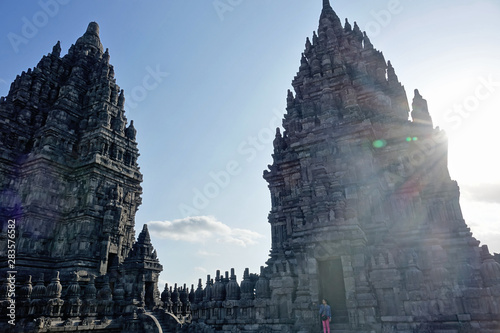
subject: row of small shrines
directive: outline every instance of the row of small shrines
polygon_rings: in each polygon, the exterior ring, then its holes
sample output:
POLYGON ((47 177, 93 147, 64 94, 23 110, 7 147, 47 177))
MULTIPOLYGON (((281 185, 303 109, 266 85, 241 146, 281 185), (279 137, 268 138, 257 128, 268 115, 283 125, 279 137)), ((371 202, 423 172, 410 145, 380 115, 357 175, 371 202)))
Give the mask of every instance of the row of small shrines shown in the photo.
MULTIPOLYGON (((262 266, 260 275, 254 274, 250 274, 248 269, 245 270, 241 284, 238 284, 233 268, 230 277, 227 271, 223 277, 217 270, 215 281, 208 274, 205 289, 200 278, 196 291, 193 284, 189 292, 185 284, 183 288, 178 288, 176 283, 173 289, 167 285, 161 295, 161 303, 166 311, 181 317, 188 315, 194 320, 201 319, 205 320, 226 318, 227 319, 240 317, 254 317, 255 315, 251 315, 254 311, 248 308, 258 308, 258 305, 266 307, 271 296, 269 282, 264 273, 264 269, 262 266)), ((263 308, 261 312, 266 311, 263 308)))
MULTIPOLYGON (((220 275, 220 271, 217 271, 215 281, 208 274, 205 288, 203 288, 201 279, 199 279, 197 290, 193 292, 194 287, 191 288, 192 296, 191 303, 196 304, 211 301, 221 302, 227 300, 251 300, 257 298, 261 298, 265 299, 270 297, 269 282, 264 273, 264 269, 262 266, 260 275, 249 273, 249 269, 245 269, 241 285, 238 284, 234 269, 231 270, 231 276, 229 276, 229 272, 225 272, 225 276, 220 275)), ((169 297, 166 288, 162 294, 162 302, 164 296, 169 297)))
MULTIPOLYGON (((76 320, 81 325, 109 322, 112 318, 125 317, 133 318, 137 311, 160 311, 169 314, 179 322, 189 322, 195 320, 211 321, 219 318, 256 317, 264 317, 271 295, 268 281, 262 267, 260 275, 252 274, 246 268, 241 284, 238 283, 233 269, 223 277, 218 270, 214 281, 209 274, 204 288, 200 279, 196 290, 192 284, 191 288, 166 285, 159 299, 148 302, 144 293, 136 293, 137 288, 129 288, 120 281, 114 286, 106 275, 96 279, 91 275, 82 279, 75 273, 65 289, 61 283, 58 271, 49 284, 45 285, 44 274, 40 275, 34 286, 30 275, 24 283, 16 288, 15 297, 15 316, 18 324, 33 324, 39 328, 55 325, 74 325, 76 320)), ((2 319, 8 318, 8 305, 12 303, 9 293, 9 284, 6 280, 0 289, 0 315, 2 319)))
MULTIPOLYGON (((123 312, 125 304, 124 301, 125 290, 119 285, 112 291, 108 277, 104 278, 101 288, 96 288, 94 275, 90 275, 87 285, 83 288, 80 285, 78 276, 76 273, 63 293, 63 288, 58 271, 49 284, 45 287, 44 274, 42 273, 34 286, 32 286, 32 278, 30 275, 26 282, 20 287, 16 289, 14 301, 15 301, 15 315, 17 320, 24 318, 34 318, 45 316, 53 318, 72 317, 102 317, 111 316, 117 312, 123 312)), ((7 280, 0 289, 1 315, 3 320, 7 315, 8 309, 5 305, 10 304, 12 299, 9 295, 10 288, 7 280)))

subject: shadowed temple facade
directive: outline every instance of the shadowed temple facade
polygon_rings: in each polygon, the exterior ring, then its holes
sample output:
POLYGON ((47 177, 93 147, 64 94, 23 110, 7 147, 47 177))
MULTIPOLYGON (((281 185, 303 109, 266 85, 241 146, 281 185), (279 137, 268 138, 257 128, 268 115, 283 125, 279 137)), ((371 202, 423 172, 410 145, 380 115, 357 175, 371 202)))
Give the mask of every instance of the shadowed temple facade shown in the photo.
POLYGON ((62 58, 59 43, 34 69, 23 72, 12 84, 8 95, 0 100, 0 216, 2 223, 0 250, 3 257, 9 257, 9 229, 15 229, 15 273, 5 260, 1 265, 3 283, 0 293, 2 331, 11 332, 285 332, 316 332, 321 330, 318 307, 322 298, 329 298, 333 316, 332 332, 352 333, 431 332, 500 332, 500 264, 484 245, 480 247, 461 215, 459 186, 448 174, 446 133, 434 127, 425 99, 415 90, 411 105, 391 63, 372 44, 356 23, 341 22, 328 0, 324 0, 318 30, 306 42, 299 69, 288 92, 282 132, 277 128, 272 163, 263 175, 270 189, 272 206, 269 216, 272 239, 270 257, 258 274, 245 270, 239 282, 234 270, 199 280, 198 285, 166 286, 160 294, 157 278, 162 270, 146 225, 135 241, 135 214, 141 202, 141 175, 137 162, 138 153, 133 122, 128 122, 124 113, 124 94, 116 84, 108 53, 99 42, 99 26, 94 22, 62 58), (8 324, 11 304, 15 304, 15 326, 8 324))

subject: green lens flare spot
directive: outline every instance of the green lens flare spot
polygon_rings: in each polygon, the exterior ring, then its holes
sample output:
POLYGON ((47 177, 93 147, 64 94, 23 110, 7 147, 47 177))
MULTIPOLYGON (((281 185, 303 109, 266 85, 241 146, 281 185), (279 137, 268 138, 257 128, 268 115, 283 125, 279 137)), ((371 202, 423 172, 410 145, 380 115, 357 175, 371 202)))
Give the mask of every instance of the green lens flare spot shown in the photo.
POLYGON ((412 138, 411 137, 407 137, 406 140, 407 142, 411 142, 412 140, 412 138))
POLYGON ((382 139, 383 140, 375 140, 373 143, 373 147, 376 148, 382 148, 386 146, 387 144, 387 142, 386 141, 382 139))
POLYGON ((418 137, 413 137, 413 141, 418 141, 418 137))

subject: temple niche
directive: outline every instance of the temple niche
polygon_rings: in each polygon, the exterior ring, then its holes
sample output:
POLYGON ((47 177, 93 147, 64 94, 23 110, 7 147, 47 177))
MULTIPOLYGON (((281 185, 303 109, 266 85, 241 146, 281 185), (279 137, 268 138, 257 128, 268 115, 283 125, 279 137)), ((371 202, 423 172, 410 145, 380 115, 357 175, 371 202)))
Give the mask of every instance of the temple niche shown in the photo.
MULTIPOLYGON (((354 22, 341 22, 328 0, 324 0, 318 28, 306 42, 297 73, 286 96, 287 105, 283 120, 284 132, 277 128, 272 161, 263 175, 268 184, 272 206, 269 217, 272 244, 269 258, 258 273, 219 270, 194 284, 180 283, 158 289, 161 266, 146 225, 134 240, 135 214, 141 202, 141 175, 137 163, 138 151, 134 124, 125 117, 124 92, 116 85, 109 53, 100 42, 98 25, 93 22, 63 58, 59 42, 35 67, 15 78, 8 95, 0 100, 0 220, 16 219, 17 230, 16 327, 7 325, 10 286, 5 276, 0 292, 1 331, 10 332, 94 331, 99 332, 315 332, 321 329, 317 307, 323 298, 329 299, 333 315, 332 332, 356 333, 425 332, 500 332, 500 258, 474 238, 461 213, 459 185, 449 177, 446 133, 435 127, 425 98, 415 89, 411 104, 393 66, 354 22)), ((0 250, 6 257, 7 227, 5 223, 0 238, 0 250)))

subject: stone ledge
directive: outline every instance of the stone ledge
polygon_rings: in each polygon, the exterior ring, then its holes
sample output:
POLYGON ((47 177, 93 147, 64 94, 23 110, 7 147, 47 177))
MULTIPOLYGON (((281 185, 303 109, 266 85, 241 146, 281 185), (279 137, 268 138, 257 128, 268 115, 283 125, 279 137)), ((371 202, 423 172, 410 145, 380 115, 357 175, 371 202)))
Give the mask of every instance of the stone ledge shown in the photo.
POLYGON ((413 322, 414 320, 412 316, 382 316, 381 319, 382 322, 413 322))
POLYGON ((467 321, 471 321, 471 315, 469 314, 458 314, 457 317, 458 321, 462 322, 467 321))

